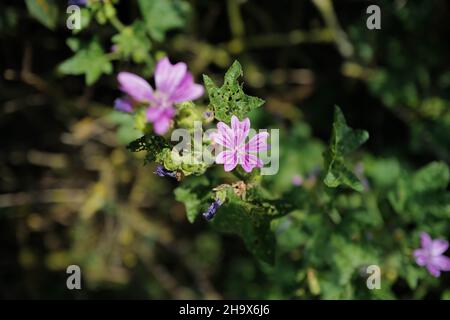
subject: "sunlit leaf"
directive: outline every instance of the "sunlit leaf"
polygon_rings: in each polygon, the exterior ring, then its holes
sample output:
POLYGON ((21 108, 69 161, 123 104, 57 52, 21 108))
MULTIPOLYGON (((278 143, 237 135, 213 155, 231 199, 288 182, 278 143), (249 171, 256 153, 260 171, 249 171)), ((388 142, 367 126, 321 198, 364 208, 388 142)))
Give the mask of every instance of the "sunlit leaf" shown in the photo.
POLYGON ((144 17, 146 29, 152 37, 154 39, 158 41, 163 41, 165 37, 166 32, 173 29, 183 27, 186 22, 187 15, 190 9, 190 5, 186 1, 180 0, 160 0, 156 1, 140 0, 138 2, 141 13, 144 17))
POLYGON ((41 23, 51 30, 55 29, 57 23, 58 15, 58 8, 54 0, 26 0, 26 3, 29 13, 41 23))
POLYGON ((211 79, 207 75, 203 75, 203 78, 205 86, 209 95, 210 103, 212 105, 216 119, 226 122, 230 122, 232 115, 237 116, 240 120, 248 116, 249 112, 261 106, 265 102, 262 99, 244 94, 243 85, 237 79, 243 75, 242 68, 239 62, 235 61, 225 74, 223 86, 218 88, 211 79))
POLYGON ((96 82, 102 74, 111 74, 113 69, 110 61, 97 41, 93 40, 88 46, 76 52, 75 55, 63 62, 59 67, 59 71, 64 74, 77 75, 85 75, 86 84, 90 85, 96 82))

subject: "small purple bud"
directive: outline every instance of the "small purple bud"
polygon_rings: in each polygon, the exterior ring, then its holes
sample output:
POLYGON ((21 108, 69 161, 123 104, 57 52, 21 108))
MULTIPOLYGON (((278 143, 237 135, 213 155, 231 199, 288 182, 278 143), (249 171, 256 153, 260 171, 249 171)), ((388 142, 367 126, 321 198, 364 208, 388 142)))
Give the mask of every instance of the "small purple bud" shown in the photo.
POLYGON ((365 177, 364 176, 361 180, 361 182, 364 188, 364 192, 365 190, 366 192, 370 190, 370 185, 368 179, 365 177))
POLYGON ((301 175, 295 175, 293 176, 291 181, 294 186, 301 186, 303 183, 303 179, 301 175))
POLYGON ((212 116, 212 112, 210 111, 205 111, 203 114, 206 119, 207 117, 207 119, 211 117, 212 116))
POLYGON ((355 173, 355 174, 360 175, 364 174, 364 166, 362 162, 358 162, 355 167, 354 169, 355 173))
POLYGON ((318 176, 320 175, 321 169, 320 167, 316 166, 316 167, 312 169, 309 173, 307 177, 307 181, 309 181, 311 183, 316 183, 318 176))
POLYGON ((176 179, 176 173, 174 171, 170 171, 166 169, 161 165, 157 165, 154 173, 160 177, 162 177, 166 176, 171 177, 176 179))
POLYGON ((116 98, 114 102, 114 107, 116 110, 129 113, 133 111, 133 107, 131 101, 127 98, 116 98))
POLYGON ((203 115, 204 121, 208 123, 213 121, 214 119, 214 114, 213 112, 208 110, 208 111, 203 112, 203 115))
POLYGON ((312 178, 313 177, 317 178, 319 175, 321 171, 321 168, 318 166, 317 166, 313 168, 309 174, 308 178, 312 178))
POLYGON ((112 45, 110 48, 110 52, 114 53, 118 51, 119 50, 119 46, 116 44, 112 45))
POLYGON ((364 192, 365 190, 366 192, 370 190, 370 185, 368 180, 364 174, 364 166, 362 162, 360 162, 355 166, 354 170, 355 174, 360 180, 364 188, 364 192))
POLYGON ((216 212, 218 209, 222 204, 221 200, 220 199, 216 199, 209 207, 206 212, 203 213, 203 217, 208 221, 209 221, 215 216, 216 212))
POLYGON ((68 5, 72 5, 83 6, 87 5, 87 0, 69 0, 68 3, 68 5))

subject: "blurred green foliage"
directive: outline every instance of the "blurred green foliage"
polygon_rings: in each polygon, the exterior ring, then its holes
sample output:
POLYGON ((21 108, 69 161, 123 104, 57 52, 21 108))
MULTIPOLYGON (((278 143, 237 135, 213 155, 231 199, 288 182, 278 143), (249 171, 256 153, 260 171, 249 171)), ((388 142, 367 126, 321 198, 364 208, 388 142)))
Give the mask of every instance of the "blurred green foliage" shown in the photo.
MULTIPOLYGON (((268 1, 159 0, 155 1, 90 1, 82 10, 82 30, 66 30, 66 5, 63 1, 29 0, 24 2, 4 1, 0 4, 1 84, 0 225, 2 255, 0 296, 4 298, 94 298, 103 297, 156 298, 191 298, 450 299, 450 277, 445 273, 437 280, 415 263, 411 252, 419 246, 419 232, 426 231, 434 237, 450 238, 450 200, 449 185, 450 105, 449 27, 450 7, 447 1, 379 1, 382 13, 382 30, 366 29, 366 1, 287 1, 283 3, 268 1), (228 93, 237 95, 238 101, 248 101, 237 110, 250 117, 254 128, 280 128, 280 173, 258 181, 260 188, 245 188, 245 199, 238 179, 215 166, 202 175, 186 177, 181 183, 155 176, 153 164, 143 165, 144 161, 165 160, 129 152, 126 147, 146 126, 125 114, 112 111, 112 103, 119 94, 114 74, 124 69, 150 78, 155 61, 166 54, 174 61, 186 61, 198 80, 205 73, 211 107, 220 108, 228 93), (213 188, 220 187, 229 200, 210 224, 196 217, 213 201, 213 188), (84 290, 68 291, 65 286, 65 268, 71 264, 81 265, 84 290), (378 264, 382 270, 381 290, 367 290, 367 265, 378 264), (231 65, 231 71, 222 88, 215 87, 231 65), (243 69, 246 96, 237 83, 243 69), (302 186, 292 184, 293 176, 302 176, 302 186), (335 104, 343 110, 332 111, 335 104)), ((200 173, 204 168, 185 168, 185 173, 200 173)), ((207 110, 207 96, 198 109, 207 110)), ((130 149, 148 148, 144 144, 130 149)))

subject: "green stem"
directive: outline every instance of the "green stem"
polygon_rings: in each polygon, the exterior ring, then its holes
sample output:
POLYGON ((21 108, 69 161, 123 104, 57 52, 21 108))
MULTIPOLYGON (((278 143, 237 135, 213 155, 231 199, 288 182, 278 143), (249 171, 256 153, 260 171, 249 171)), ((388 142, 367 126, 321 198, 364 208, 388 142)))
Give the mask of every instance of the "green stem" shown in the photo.
POLYGON ((244 25, 242 17, 240 10, 239 4, 237 0, 228 0, 227 3, 227 7, 230 25, 231 31, 234 38, 242 38, 244 34, 244 25))
POLYGON ((338 49, 342 56, 349 58, 353 56, 354 50, 352 43, 349 40, 347 35, 340 25, 334 10, 333 5, 331 0, 312 0, 312 1, 319 11, 323 18, 328 28, 332 30, 335 42, 338 49))
POLYGON ((331 31, 327 28, 320 29, 311 31, 293 30, 286 34, 269 33, 269 34, 253 36, 246 39, 246 46, 249 48, 280 47, 285 46, 291 46, 300 44, 305 43, 328 43, 333 41, 333 35, 331 31))
POLYGON ((227 6, 230 28, 231 28, 232 38, 229 44, 229 50, 234 53, 237 54, 243 51, 244 47, 244 43, 243 39, 245 30, 242 16, 240 10, 240 6, 237 0, 227 0, 227 6))
POLYGON ((246 176, 242 174, 238 168, 235 168, 237 169, 232 171, 232 172, 235 177, 245 182, 246 182, 246 176))
POLYGON ((120 32, 125 28, 125 26, 115 15, 110 17, 109 16, 109 20, 112 25, 120 32))
POLYGON ((239 179, 243 181, 247 184, 258 185, 261 183, 262 177, 259 171, 253 171, 250 173, 245 172, 241 167, 237 167, 236 169, 231 172, 239 179))
POLYGON ((108 52, 110 53, 106 53, 105 56, 110 60, 116 60, 120 59, 120 54, 116 52, 108 52))

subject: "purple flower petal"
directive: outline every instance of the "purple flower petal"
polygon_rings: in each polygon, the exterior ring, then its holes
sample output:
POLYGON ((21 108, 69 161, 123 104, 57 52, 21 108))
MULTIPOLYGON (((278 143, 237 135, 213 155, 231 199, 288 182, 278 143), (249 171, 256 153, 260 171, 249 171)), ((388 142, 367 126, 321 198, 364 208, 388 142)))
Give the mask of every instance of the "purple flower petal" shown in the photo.
POLYGON ((425 232, 422 232, 420 235, 421 240, 421 244, 424 249, 430 247, 432 243, 432 240, 429 234, 425 232))
POLYGON ((237 117, 233 115, 231 119, 231 129, 233 132, 233 142, 235 146, 238 146, 242 144, 248 136, 250 128, 250 121, 247 117, 241 123, 237 117))
POLYGON ((121 90, 129 95, 134 99, 139 102, 150 101, 153 99, 153 89, 147 81, 140 77, 134 74, 127 72, 120 72, 118 75, 118 81, 120 85, 121 90))
POLYGON ((211 138, 214 142, 227 148, 232 148, 232 145, 230 141, 229 143, 229 139, 228 136, 225 136, 218 133, 215 133, 210 135, 211 138))
POLYGON ((149 122, 153 122, 160 118, 164 112, 164 109, 159 107, 148 107, 146 111, 146 115, 147 119, 149 122))
POLYGON ((448 249, 449 245, 450 244, 446 241, 441 239, 435 239, 437 240, 433 240, 430 247, 432 255, 434 256, 441 255, 448 249))
POLYGON ((267 139, 269 135, 267 132, 261 132, 252 137, 249 142, 245 145, 245 151, 248 152, 255 152, 264 151, 268 149, 267 139))
POLYGON ((243 169, 248 173, 252 171, 255 167, 260 168, 263 166, 263 162, 257 156, 250 154, 243 154, 242 156, 241 154, 239 161, 243 169))
POLYGON ((133 111, 133 107, 131 102, 129 99, 125 98, 116 98, 114 102, 114 107, 116 110, 129 113, 133 111))
POLYGON ((421 266, 425 266, 427 263, 427 256, 426 252, 422 249, 416 249, 413 254, 415 258, 417 264, 421 266))
POLYGON ((221 164, 225 164, 228 162, 232 162, 234 157, 236 156, 236 152, 232 151, 221 151, 216 157, 216 163, 221 164))
POLYGON ((192 75, 187 71, 184 77, 179 85, 171 95, 170 98, 174 103, 178 103, 191 100, 194 100, 200 97, 204 94, 204 90, 203 86, 194 83, 192 75))
POLYGON ((248 132, 250 128, 250 122, 249 118, 246 118, 241 121, 235 116, 233 115, 231 119, 232 128, 241 130, 245 132, 248 132))
POLYGON ((154 131, 159 135, 163 135, 169 130, 170 124, 170 120, 172 119, 166 118, 161 118, 154 122, 154 131))
POLYGON ((450 258, 445 256, 438 256, 440 257, 435 257, 433 260, 433 262, 437 267, 443 271, 450 271, 450 258))
POLYGON ((450 258, 442 255, 441 256, 433 257, 432 260, 432 264, 439 269, 443 271, 450 271, 450 258))
POLYGON ((217 125, 218 129, 218 133, 214 136, 215 142, 225 147, 232 149, 235 145, 233 144, 234 136, 232 131, 225 123, 221 122, 220 121, 217 125))
POLYGON ((146 112, 147 120, 153 123, 155 133, 162 135, 166 133, 169 129, 170 123, 176 112, 176 110, 172 107, 165 108, 153 107, 149 107, 146 112))
POLYGON ((160 60, 157 64, 155 71, 155 77, 156 89, 160 92, 165 94, 169 97, 174 94, 177 87, 178 87, 185 76, 187 71, 187 67, 185 63, 181 62, 172 65, 167 57, 160 60))
POLYGON ((224 169, 227 173, 228 172, 232 170, 237 166, 238 162, 238 157, 236 152, 234 151, 223 151, 216 156, 216 163, 220 164, 224 164, 224 169))
POLYGON ((431 264, 435 266, 437 268, 443 271, 450 271, 450 258, 449 258, 445 256, 436 256, 438 257, 433 257, 431 264))
POLYGON ((440 268, 438 268, 432 264, 427 264, 426 269, 427 267, 427 269, 430 273, 432 275, 435 277, 439 277, 441 273, 439 269, 440 268))

